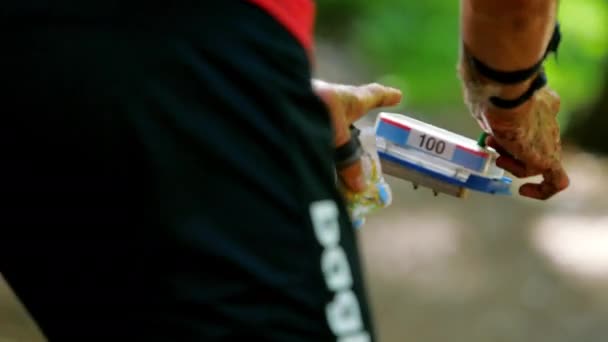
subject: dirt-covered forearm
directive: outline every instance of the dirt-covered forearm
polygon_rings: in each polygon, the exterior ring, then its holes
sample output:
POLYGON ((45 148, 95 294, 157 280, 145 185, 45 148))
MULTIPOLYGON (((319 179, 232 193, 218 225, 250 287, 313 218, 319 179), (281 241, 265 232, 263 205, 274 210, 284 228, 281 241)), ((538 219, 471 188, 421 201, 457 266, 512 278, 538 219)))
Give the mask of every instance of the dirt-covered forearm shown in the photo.
POLYGON ((501 155, 496 164, 520 178, 543 175, 542 183, 527 183, 520 187, 520 195, 538 199, 547 199, 569 186, 569 179, 561 164, 561 147, 559 126, 556 117, 560 107, 560 96, 549 88, 542 64, 548 52, 556 52, 560 34, 556 27, 557 0, 461 0, 462 10, 462 43, 459 67, 459 74, 462 82, 464 99, 471 113, 478 121, 483 130, 491 135, 488 144, 498 150, 501 155))
POLYGON ((510 71, 527 68, 536 63, 543 57, 547 45, 553 32, 557 13, 557 0, 461 0, 462 30, 463 39, 466 46, 478 59, 498 70, 510 71))
MULTIPOLYGON (((465 53, 471 55, 491 68, 501 71, 509 72, 529 68, 539 62, 543 57, 555 27, 557 11, 557 0, 461 0, 461 23, 463 46, 465 53)), ((517 84, 509 85, 501 85, 499 95, 504 98, 514 98, 522 94, 530 85, 532 78, 517 84)), ((491 80, 480 77, 482 81, 493 83, 491 80)))

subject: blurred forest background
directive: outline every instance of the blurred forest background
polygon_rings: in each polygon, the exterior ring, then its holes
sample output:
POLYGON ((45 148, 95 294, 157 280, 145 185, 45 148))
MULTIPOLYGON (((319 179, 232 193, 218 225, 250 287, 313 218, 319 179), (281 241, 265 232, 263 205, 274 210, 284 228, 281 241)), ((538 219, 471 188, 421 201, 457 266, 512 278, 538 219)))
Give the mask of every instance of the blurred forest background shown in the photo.
MULTIPOLYGON (((340 78, 347 82, 376 80, 403 89, 407 109, 434 116, 463 111, 458 80, 455 76, 459 45, 459 2, 438 0, 416 1, 392 0, 351 0, 318 0, 319 10, 317 36, 321 43, 321 58, 327 58, 323 51, 324 44, 331 47, 339 65, 344 58, 353 62, 353 68, 342 74, 320 75, 340 78)), ((605 125, 595 125, 600 122, 608 123, 601 109, 606 109, 604 101, 608 96, 608 2, 604 0, 561 0, 559 18, 562 29, 563 39, 557 58, 551 57, 546 64, 551 87, 558 91, 562 99, 562 111, 559 116, 562 126, 577 143, 608 153, 608 144, 592 141, 597 135, 593 130, 601 130, 605 125), (584 132, 575 131, 578 126, 585 127, 584 132)))
MULTIPOLYGON (((546 64, 550 84, 562 97, 562 109, 559 116, 564 142, 564 162, 571 178, 571 188, 546 202, 539 202, 518 197, 505 198, 474 194, 464 201, 445 196, 434 197, 429 189, 413 190, 410 183, 387 176, 394 192, 394 202, 391 207, 370 217, 360 233, 369 291, 380 341, 455 342, 603 342, 608 341, 608 135, 608 0, 561 0, 559 16, 563 37, 557 58, 551 57, 546 64)), ((317 76, 332 81, 350 83, 382 82, 403 89, 405 99, 400 106, 385 110, 403 113, 474 138, 478 137, 479 129, 464 107, 456 71, 459 46, 459 1, 432 0, 420 1, 394 0, 319 0, 317 76)), ((376 113, 371 113, 358 124, 372 125, 376 113)), ((515 180, 514 192, 525 180, 515 180)))
MULTIPOLYGON (((560 0, 560 16, 563 38, 557 59, 553 57, 546 64, 550 84, 562 97, 562 110, 559 116, 565 142, 565 164, 573 183, 568 190, 547 202, 537 202, 516 196, 505 198, 474 194, 465 200, 442 196, 435 198, 429 189, 413 190, 410 183, 387 177, 395 193, 392 207, 370 217, 360 233, 368 285, 377 331, 381 341, 452 342, 604 342, 608 339, 608 141, 608 0, 560 0)), ((459 2, 442 0, 318 0, 317 75, 330 81, 349 83, 381 82, 403 89, 405 97, 402 105, 389 110, 407 114, 474 138, 480 131, 463 106, 456 70, 459 41, 459 2)), ((7 288, 0 286, 0 342, 19 341, 40 341, 40 337, 7 288)), ((372 112, 359 125, 371 124, 375 116, 372 112)), ((515 186, 524 182, 516 179, 515 186)))

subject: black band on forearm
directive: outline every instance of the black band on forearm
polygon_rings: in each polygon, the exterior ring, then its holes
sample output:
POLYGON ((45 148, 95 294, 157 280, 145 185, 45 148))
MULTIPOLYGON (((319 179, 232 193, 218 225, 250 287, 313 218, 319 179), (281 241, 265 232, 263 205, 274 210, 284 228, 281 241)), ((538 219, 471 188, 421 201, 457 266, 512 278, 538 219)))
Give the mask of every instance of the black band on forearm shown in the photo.
POLYGON ((558 48, 561 41, 561 33, 559 23, 556 23, 555 29, 547 47, 546 51, 542 59, 532 67, 525 69, 514 71, 502 71, 494 69, 473 56, 469 56, 469 62, 473 68, 483 76, 493 81, 504 84, 515 84, 523 82, 529 79, 540 70, 545 59, 551 53, 557 53, 558 48))
POLYGON ((509 100, 504 99, 497 97, 490 97, 490 102, 495 106, 502 109, 512 109, 517 107, 521 105, 533 97, 536 92, 547 84, 547 79, 545 73, 541 71, 537 77, 535 78, 530 87, 526 92, 517 99, 509 100))
POLYGON ((363 151, 360 140, 359 141, 360 130, 353 125, 351 125, 350 128, 351 133, 351 137, 349 141, 343 145, 335 149, 334 159, 337 169, 342 169, 351 165, 358 161, 362 155, 363 151))
POLYGON ((510 72, 506 72, 493 69, 485 64, 474 57, 470 57, 470 61, 474 69, 480 74, 486 78, 499 83, 508 85, 521 83, 527 80, 535 74, 541 65, 542 61, 530 68, 510 72))

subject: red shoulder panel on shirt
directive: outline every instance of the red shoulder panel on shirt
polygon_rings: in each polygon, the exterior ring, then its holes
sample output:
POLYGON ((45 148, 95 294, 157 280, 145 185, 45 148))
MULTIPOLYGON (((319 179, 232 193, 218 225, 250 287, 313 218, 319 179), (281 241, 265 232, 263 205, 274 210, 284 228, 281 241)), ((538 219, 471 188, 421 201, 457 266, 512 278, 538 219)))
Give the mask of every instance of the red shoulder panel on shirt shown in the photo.
POLYGON ((314 23, 315 17, 315 6, 312 0, 247 0, 260 7, 271 15, 287 29, 304 47, 309 53, 312 52, 313 46, 314 23))

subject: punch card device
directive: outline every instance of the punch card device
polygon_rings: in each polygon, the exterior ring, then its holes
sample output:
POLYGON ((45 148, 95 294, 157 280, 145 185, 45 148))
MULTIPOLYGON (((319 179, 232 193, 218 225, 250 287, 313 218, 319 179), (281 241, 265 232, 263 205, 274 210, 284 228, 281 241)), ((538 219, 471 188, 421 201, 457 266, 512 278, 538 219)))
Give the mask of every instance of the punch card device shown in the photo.
POLYGON ((432 189, 435 194, 444 193, 461 198, 466 197, 469 190, 490 194, 501 195, 511 195, 511 179, 504 176, 504 171, 496 166, 495 162, 499 155, 496 151, 488 147, 482 147, 476 141, 463 136, 431 125, 401 114, 387 113, 380 113, 376 121, 375 127, 376 145, 383 173, 412 182, 415 189, 421 186, 432 189))

